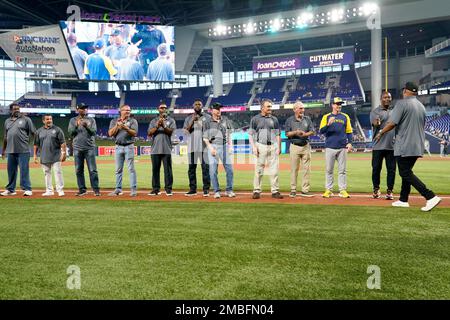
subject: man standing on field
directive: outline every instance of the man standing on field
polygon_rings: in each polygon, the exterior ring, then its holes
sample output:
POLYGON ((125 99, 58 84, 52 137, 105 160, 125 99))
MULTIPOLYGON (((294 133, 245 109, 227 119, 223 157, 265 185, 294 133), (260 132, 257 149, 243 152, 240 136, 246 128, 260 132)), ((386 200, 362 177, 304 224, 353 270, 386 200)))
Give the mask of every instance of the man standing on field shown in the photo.
POLYGON ((41 195, 44 196, 54 196, 54 191, 52 181, 52 170, 54 173, 57 193, 60 197, 65 195, 63 190, 64 184, 62 169, 62 164, 66 159, 66 145, 63 131, 58 127, 53 124, 52 115, 46 115, 42 117, 44 126, 38 129, 35 136, 34 149, 34 162, 38 164, 37 153, 38 149, 40 153, 40 161, 45 177, 46 192, 41 195))

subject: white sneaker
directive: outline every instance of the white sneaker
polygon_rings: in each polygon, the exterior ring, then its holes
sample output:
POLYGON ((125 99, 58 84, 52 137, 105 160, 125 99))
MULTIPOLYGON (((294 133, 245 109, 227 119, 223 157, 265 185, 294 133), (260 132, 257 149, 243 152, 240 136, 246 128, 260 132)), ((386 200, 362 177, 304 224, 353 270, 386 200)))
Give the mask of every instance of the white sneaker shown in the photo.
POLYGON ((422 211, 426 212, 430 211, 441 202, 441 198, 440 198, 436 196, 426 202, 426 206, 421 208, 422 211))
POLYGON ((65 196, 65 195, 64 191, 60 191, 59 193, 58 191, 58 196, 61 197, 65 196))
POLYGON ((52 196, 54 195, 54 192, 46 192, 42 194, 43 197, 52 196))
POLYGON ((214 198, 217 199, 221 197, 220 192, 216 192, 214 195, 214 198))
POLYGON ((0 194, 2 196, 13 196, 17 194, 16 192, 12 192, 8 190, 5 191, 1 193, 0 194))
POLYGON ((227 197, 233 198, 236 197, 236 194, 232 191, 228 191, 227 193, 226 191, 227 197))
POLYGON ((32 196, 32 194, 33 194, 31 190, 26 190, 23 195, 26 196, 32 196))
POLYGON ((399 200, 392 203, 393 208, 394 207, 400 207, 409 208, 409 204, 408 202, 404 202, 399 200))

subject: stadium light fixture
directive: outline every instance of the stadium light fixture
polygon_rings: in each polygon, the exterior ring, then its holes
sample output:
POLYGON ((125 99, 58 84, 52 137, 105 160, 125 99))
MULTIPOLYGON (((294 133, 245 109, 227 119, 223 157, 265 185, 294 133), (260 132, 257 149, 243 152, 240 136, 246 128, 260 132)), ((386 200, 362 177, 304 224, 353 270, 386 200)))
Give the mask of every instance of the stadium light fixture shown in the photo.
POLYGON ((256 22, 255 24, 250 21, 247 25, 244 25, 244 29, 247 34, 253 34, 255 31, 256 22))
POLYGON ((377 4, 375 3, 365 3, 360 9, 360 10, 364 16, 368 16, 376 12, 379 8, 377 4))
POLYGON ((297 19, 297 24, 300 25, 307 25, 313 22, 314 18, 314 14, 311 12, 303 12, 297 19))
POLYGON ((338 22, 343 21, 344 14, 344 10, 342 9, 333 9, 331 13, 331 22, 338 22))
POLYGON ((359 21, 379 10, 379 6, 374 2, 367 2, 357 6, 345 7, 345 5, 340 5, 334 8, 329 8, 322 10, 318 9, 314 9, 310 6, 301 11, 298 16, 280 16, 270 19, 265 19, 258 21, 251 19, 245 24, 237 24, 226 26, 220 20, 213 26, 208 29, 208 36, 213 39, 228 39, 246 36, 262 35, 268 33, 282 32, 305 29, 306 27, 311 28, 326 26, 332 24, 350 23, 359 21))
POLYGON ((218 25, 217 27, 217 31, 219 35, 226 35, 227 28, 225 27, 227 26, 222 25, 218 25))
POLYGON ((276 18, 278 19, 274 19, 271 25, 270 31, 271 30, 272 32, 276 32, 280 30, 282 25, 280 19, 276 18))

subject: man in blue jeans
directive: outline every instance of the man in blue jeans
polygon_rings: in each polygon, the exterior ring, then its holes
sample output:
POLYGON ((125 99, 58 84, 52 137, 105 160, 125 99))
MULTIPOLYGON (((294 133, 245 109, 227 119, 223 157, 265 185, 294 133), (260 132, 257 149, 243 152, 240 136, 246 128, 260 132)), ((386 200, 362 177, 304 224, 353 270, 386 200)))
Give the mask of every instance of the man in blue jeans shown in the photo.
POLYGON ((8 183, 5 191, 0 194, 2 196, 11 196, 16 195, 15 189, 18 171, 20 167, 20 185, 24 192, 24 196, 32 196, 32 191, 29 173, 29 160, 30 156, 29 143, 30 135, 34 135, 36 130, 30 118, 25 116, 20 113, 20 106, 14 103, 10 105, 10 118, 6 119, 4 127, 4 137, 2 159, 5 159, 5 154, 7 154, 8 183))
POLYGON ((134 144, 138 129, 138 123, 136 119, 130 117, 131 115, 131 109, 129 105, 123 105, 120 109, 120 116, 110 122, 110 125, 108 133, 109 136, 114 137, 116 145, 115 150, 116 180, 116 186, 114 191, 109 194, 109 196, 117 196, 123 194, 122 189, 123 172, 124 162, 127 162, 130 178, 130 187, 131 189, 130 196, 137 196, 137 183, 136 172, 134 162, 135 149, 134 144))
POLYGON ((86 161, 88 167, 91 186, 94 192, 95 196, 100 196, 99 181, 96 163, 96 150, 95 137, 97 128, 95 119, 87 116, 88 112, 88 106, 84 104, 77 105, 78 116, 70 120, 68 130, 69 136, 73 138, 73 152, 76 171, 77 181, 79 191, 75 196, 85 196, 87 193, 87 188, 85 183, 84 170, 84 161, 86 161))
POLYGON ((214 103, 212 107, 212 117, 203 123, 203 139, 208 149, 208 157, 210 178, 214 192, 214 198, 218 199, 221 197, 218 179, 218 168, 219 158, 222 162, 226 173, 226 195, 231 198, 236 196, 233 190, 233 169, 230 156, 232 145, 230 135, 232 128, 230 120, 225 117, 221 116, 221 109, 222 105, 218 103, 214 103))

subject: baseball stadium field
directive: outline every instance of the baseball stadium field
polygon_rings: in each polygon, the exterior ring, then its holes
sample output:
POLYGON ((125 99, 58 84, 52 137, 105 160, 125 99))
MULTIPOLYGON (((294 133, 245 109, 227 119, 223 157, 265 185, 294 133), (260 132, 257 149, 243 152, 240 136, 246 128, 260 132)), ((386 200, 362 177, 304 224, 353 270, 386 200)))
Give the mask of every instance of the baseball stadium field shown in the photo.
MULTIPOLYGON (((206 199, 199 194, 196 198, 183 197, 188 188, 187 165, 183 158, 174 159, 174 196, 148 197, 151 183, 151 164, 148 155, 137 158, 139 196, 135 198, 128 197, 128 174, 125 169, 124 184, 125 196, 108 198, 107 193, 114 188, 114 158, 97 158, 102 196, 95 198, 92 194, 80 199, 74 197, 76 183, 73 163, 70 158, 64 167, 66 198, 43 198, 44 178, 39 165, 30 166, 34 196, 25 198, 19 193, 16 197, 0 198, 0 299, 450 299, 450 160, 436 156, 420 159, 414 170, 434 192, 444 199, 431 213, 420 212, 425 200, 413 192, 410 208, 392 208, 389 201, 371 198, 371 153, 350 154, 348 164, 349 199, 322 199, 324 180, 324 158, 322 153, 314 153, 312 165, 312 192, 317 195, 313 198, 289 198, 289 158, 282 155, 280 166, 280 184, 284 200, 271 199, 268 192, 259 200, 251 200, 253 168, 250 158, 240 157, 235 165, 235 190, 238 198, 206 199), (67 285, 69 265, 80 269, 80 289, 72 290, 67 285), (379 266, 380 290, 367 285, 372 274, 370 266, 379 266)), ((6 161, 0 160, 0 185, 6 185, 6 161)), ((395 191, 397 195, 401 179, 397 177, 395 191)), ((265 192, 269 187, 268 178, 264 179, 265 192)), ((222 170, 221 185, 225 182, 222 170)))

